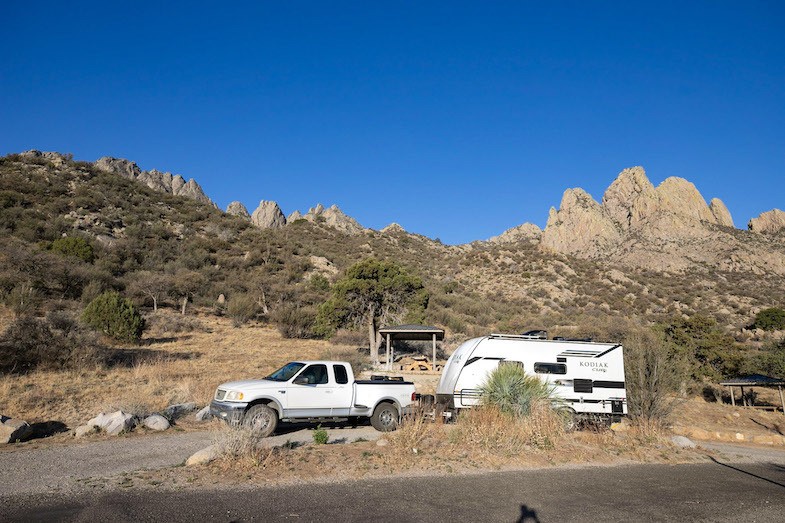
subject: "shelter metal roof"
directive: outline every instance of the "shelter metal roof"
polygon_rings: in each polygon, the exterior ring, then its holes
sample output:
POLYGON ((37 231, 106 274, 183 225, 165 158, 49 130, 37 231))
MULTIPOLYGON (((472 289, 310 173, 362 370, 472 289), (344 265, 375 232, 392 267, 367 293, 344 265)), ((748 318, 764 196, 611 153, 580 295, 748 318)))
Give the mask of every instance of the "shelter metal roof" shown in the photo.
POLYGON ((743 376, 729 380, 720 383, 720 385, 725 386, 781 386, 785 385, 785 380, 778 378, 757 374, 743 376))
POLYGON ((400 339, 405 340, 432 340, 435 334, 437 340, 443 340, 445 332, 444 330, 433 326, 413 325, 399 325, 379 329, 379 333, 383 335, 389 334, 392 340, 400 339))

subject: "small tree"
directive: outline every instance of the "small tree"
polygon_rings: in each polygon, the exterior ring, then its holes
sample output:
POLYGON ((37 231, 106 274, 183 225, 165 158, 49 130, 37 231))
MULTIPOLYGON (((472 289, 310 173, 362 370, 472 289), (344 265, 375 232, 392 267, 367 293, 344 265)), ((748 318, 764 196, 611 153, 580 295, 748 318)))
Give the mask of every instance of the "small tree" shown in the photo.
POLYGON ((206 283, 206 279, 201 273, 190 270, 180 270, 175 275, 172 284, 173 290, 175 294, 179 299, 181 304, 181 314, 185 315, 188 302, 200 289, 204 287, 206 283))
POLYGON ((227 314, 233 321, 234 326, 239 326, 249 322, 256 317, 259 312, 259 308, 257 302, 252 296, 245 294, 239 294, 230 297, 227 308, 227 314))
POLYGON ((344 276, 332 286, 333 297, 319 308, 319 325, 329 325, 334 328, 350 322, 364 325, 367 329, 371 359, 374 364, 378 364, 378 330, 380 323, 399 321, 409 312, 427 307, 428 295, 420 278, 406 272, 404 268, 394 262, 382 261, 371 258, 357 263, 349 268, 344 276))
POLYGON ((130 300, 122 297, 117 292, 111 291, 102 294, 95 298, 83 311, 82 318, 85 323, 111 337, 119 341, 136 342, 140 339, 144 329, 145 323, 139 312, 130 300))
POLYGON ((785 310, 775 307, 761 310, 756 316, 754 322, 754 327, 767 331, 778 330, 785 330, 785 310))
POLYGON ((171 290, 172 286, 172 278, 166 274, 148 271, 141 271, 132 275, 134 279, 131 280, 128 287, 128 292, 135 296, 149 298, 153 304, 153 310, 157 312, 159 301, 163 299, 171 290))

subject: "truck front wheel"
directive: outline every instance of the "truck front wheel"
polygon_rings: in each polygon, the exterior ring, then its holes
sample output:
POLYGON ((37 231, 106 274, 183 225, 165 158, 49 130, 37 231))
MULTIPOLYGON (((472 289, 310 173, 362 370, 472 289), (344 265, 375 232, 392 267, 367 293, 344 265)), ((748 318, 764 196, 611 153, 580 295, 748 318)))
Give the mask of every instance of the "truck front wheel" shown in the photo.
POLYGON ((397 429, 399 420, 399 413, 397 408, 392 403, 380 403, 375 409, 371 417, 371 425, 377 430, 381 432, 390 432, 397 429))
POLYGON ((246 411, 243 420, 243 426, 248 428, 261 437, 267 437, 275 431, 278 423, 278 417, 276 412, 268 406, 263 404, 259 404, 253 406, 246 411))

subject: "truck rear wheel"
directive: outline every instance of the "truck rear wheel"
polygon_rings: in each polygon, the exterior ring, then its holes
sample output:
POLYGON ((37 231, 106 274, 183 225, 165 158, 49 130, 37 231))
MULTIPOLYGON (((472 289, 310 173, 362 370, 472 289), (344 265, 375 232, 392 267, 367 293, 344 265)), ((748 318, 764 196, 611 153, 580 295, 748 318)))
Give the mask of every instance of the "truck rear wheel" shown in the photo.
POLYGON ((243 420, 243 426, 248 428, 261 437, 267 437, 275 431, 278 423, 278 417, 276 411, 264 404, 259 404, 251 407, 246 411, 243 420))
POLYGON ((392 403, 380 403, 375 409, 371 417, 371 424, 377 431, 384 432, 390 432, 397 429, 399 421, 399 413, 397 408, 392 403))

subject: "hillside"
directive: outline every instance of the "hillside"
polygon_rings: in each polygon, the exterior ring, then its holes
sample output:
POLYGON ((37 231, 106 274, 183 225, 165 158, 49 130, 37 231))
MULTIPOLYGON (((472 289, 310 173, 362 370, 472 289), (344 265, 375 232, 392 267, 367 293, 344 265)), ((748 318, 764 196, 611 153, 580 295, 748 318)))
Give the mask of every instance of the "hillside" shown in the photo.
POLYGON ((581 190, 567 190, 559 210, 553 210, 545 232, 527 224, 489 241, 451 247, 392 225, 380 232, 364 228, 335 208, 316 207, 305 214, 294 213, 286 220, 275 202, 263 202, 253 215, 234 204, 229 214, 218 211, 193 181, 141 172, 130 162, 104 158, 95 163, 73 161, 69 156, 55 153, 25 153, 0 159, 0 241, 3 245, 0 284, 4 297, 27 285, 39 296, 43 309, 78 307, 102 290, 112 288, 129 293, 151 274, 165 274, 173 283, 162 303, 173 307, 183 296, 220 314, 219 296, 251 295, 267 309, 261 320, 294 322, 305 336, 329 290, 317 273, 331 281, 356 260, 370 256, 398 261, 422 277, 431 295, 425 321, 445 327, 452 341, 494 330, 515 331, 544 327, 561 332, 612 329, 617 320, 652 323, 698 313, 712 317, 741 341, 753 336, 741 330, 759 309, 785 303, 782 231, 771 225, 764 233, 734 229, 731 218, 719 201, 708 207, 689 181, 667 181, 655 190, 640 168, 624 170, 599 204, 581 190), (53 242, 64 236, 84 238, 94 253, 88 260, 52 250, 53 242))

